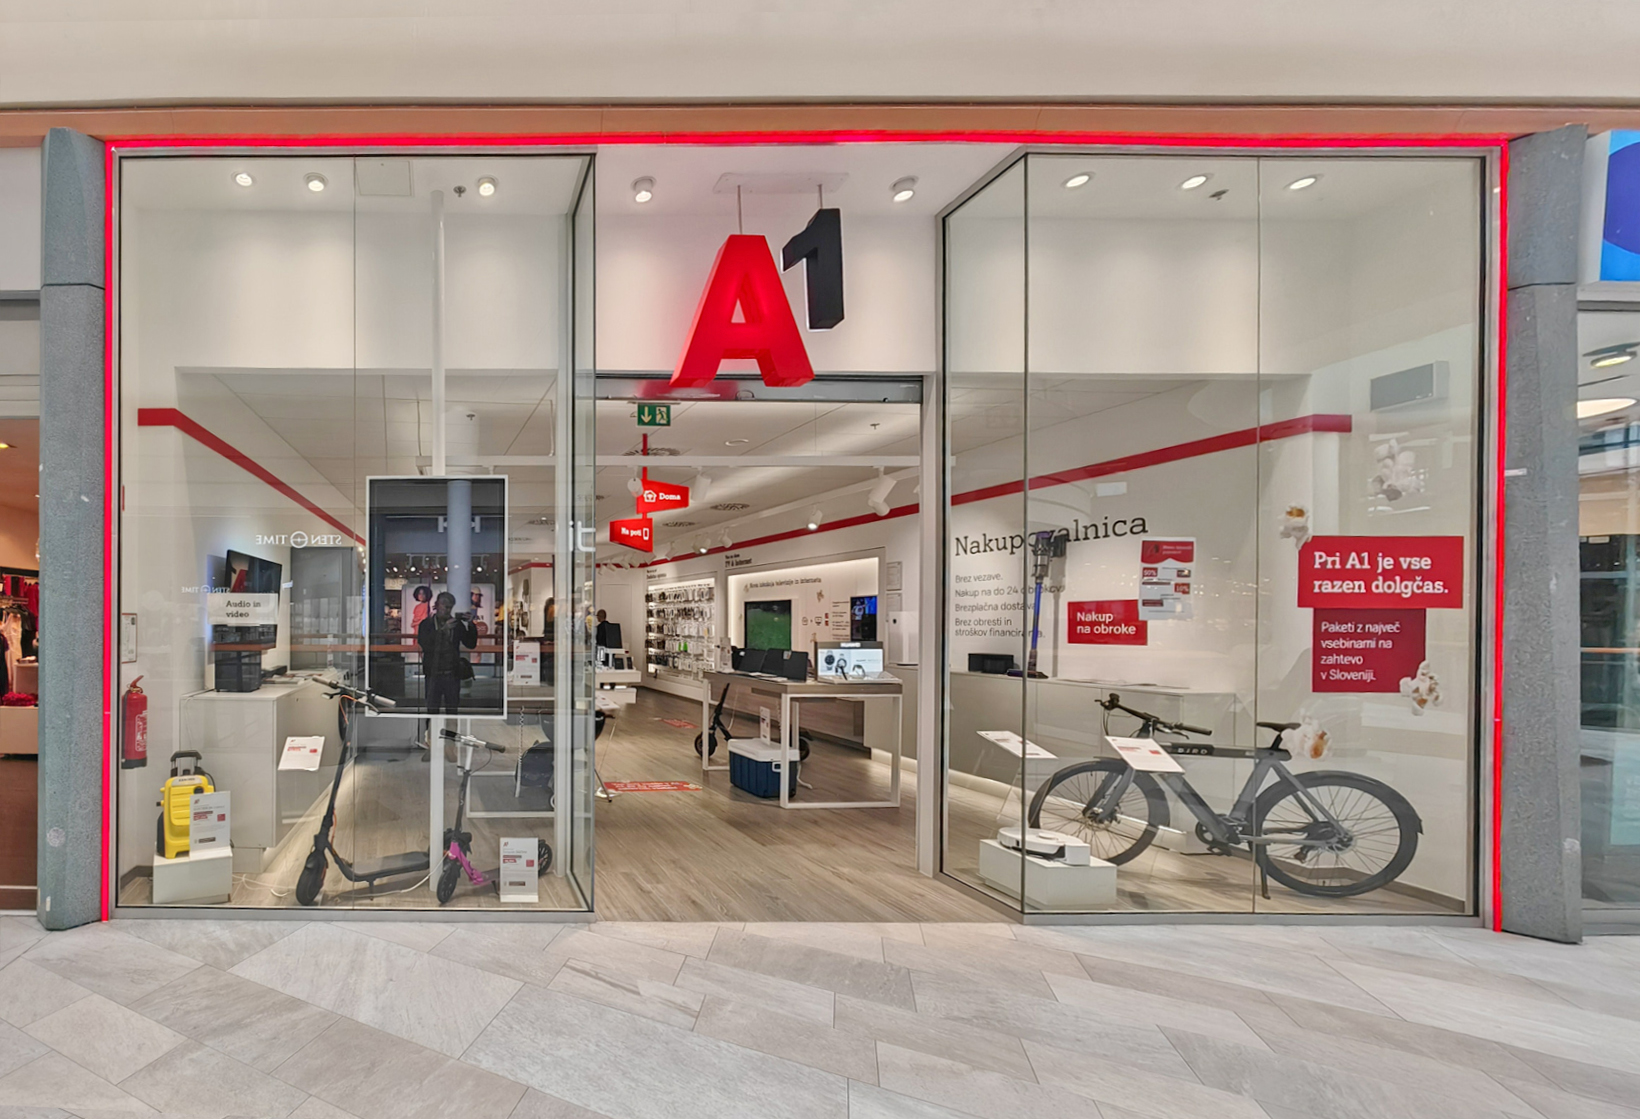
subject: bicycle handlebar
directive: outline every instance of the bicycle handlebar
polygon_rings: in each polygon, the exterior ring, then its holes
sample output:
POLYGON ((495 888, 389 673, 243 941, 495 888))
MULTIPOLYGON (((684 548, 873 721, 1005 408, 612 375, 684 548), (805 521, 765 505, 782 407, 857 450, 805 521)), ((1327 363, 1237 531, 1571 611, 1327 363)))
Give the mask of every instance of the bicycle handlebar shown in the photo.
POLYGON ((1110 693, 1107 699, 1095 700, 1108 711, 1121 711, 1164 730, 1206 736, 1212 735, 1212 730, 1178 722, 1165 720, 1154 714, 1129 707, 1121 703, 1118 693, 1110 693))
POLYGON ((461 734, 445 727, 441 732, 444 738, 456 741, 460 744, 476 748, 481 747, 495 753, 505 753, 505 748, 472 736, 461 734))
POLYGON ((328 689, 327 698, 345 697, 379 710, 390 709, 396 707, 396 702, 388 697, 376 694, 367 690, 338 682, 331 682, 324 684, 328 689))

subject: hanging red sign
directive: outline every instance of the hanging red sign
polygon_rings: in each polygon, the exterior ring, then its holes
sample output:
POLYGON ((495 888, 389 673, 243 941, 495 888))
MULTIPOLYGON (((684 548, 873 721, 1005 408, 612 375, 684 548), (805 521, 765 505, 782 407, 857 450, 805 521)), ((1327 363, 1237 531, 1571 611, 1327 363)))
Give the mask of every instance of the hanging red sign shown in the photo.
POLYGON ((636 503, 636 511, 641 515, 662 511, 686 509, 689 505, 689 488, 644 478, 636 503))
POLYGON ((653 523, 647 516, 627 519, 617 519, 610 522, 610 542, 626 546, 645 552, 653 552, 653 523))
POLYGON ((1461 536, 1405 536, 1395 537, 1331 536, 1313 538, 1300 549, 1297 596, 1299 607, 1368 609, 1437 608, 1457 609, 1463 606, 1464 540, 1461 536))
POLYGON ((1077 644, 1134 645, 1148 645, 1148 622, 1141 619, 1138 600, 1109 600, 1105 601, 1075 601, 1068 603, 1067 642, 1077 644))
POLYGON ((755 359, 764 382, 771 386, 790 387, 808 382, 815 376, 768 244, 762 236, 738 234, 727 238, 718 254, 694 318, 686 348, 669 382, 672 387, 698 387, 713 381, 724 359, 755 359), (734 318, 738 306, 741 320, 734 318))

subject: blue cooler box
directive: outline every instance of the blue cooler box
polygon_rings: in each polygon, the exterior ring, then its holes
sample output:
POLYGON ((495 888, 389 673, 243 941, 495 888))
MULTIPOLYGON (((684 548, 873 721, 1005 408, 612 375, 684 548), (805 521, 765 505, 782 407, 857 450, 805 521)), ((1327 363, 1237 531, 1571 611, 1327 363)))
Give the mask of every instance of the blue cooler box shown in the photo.
MULTIPOLYGON (((762 738, 748 739, 731 739, 728 744, 730 753, 729 762, 730 779, 733 786, 761 798, 776 798, 780 796, 781 745, 762 738)), ((789 796, 796 796, 799 762, 793 757, 788 778, 789 796)))

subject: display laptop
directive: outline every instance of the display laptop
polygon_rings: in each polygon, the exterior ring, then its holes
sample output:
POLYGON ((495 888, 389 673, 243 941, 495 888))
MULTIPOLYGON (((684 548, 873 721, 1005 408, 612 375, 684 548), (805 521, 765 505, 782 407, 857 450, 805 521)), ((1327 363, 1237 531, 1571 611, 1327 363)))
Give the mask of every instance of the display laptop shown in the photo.
POLYGON ((885 672, 885 653, 881 642, 848 641, 819 643, 817 650, 817 677, 826 680, 878 680, 892 678, 885 672))

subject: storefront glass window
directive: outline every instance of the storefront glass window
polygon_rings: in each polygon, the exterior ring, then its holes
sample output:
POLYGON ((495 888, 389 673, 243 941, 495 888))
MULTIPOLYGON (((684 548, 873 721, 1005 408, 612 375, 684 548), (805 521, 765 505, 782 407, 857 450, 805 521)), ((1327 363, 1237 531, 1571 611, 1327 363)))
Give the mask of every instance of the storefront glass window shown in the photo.
POLYGON ((586 773, 593 722, 585 589, 567 486, 591 442, 572 420, 570 362, 591 349, 578 343, 581 263, 577 202, 590 168, 584 157, 312 158, 133 158, 121 162, 119 268, 121 702, 116 903, 261 907, 586 909, 591 905, 586 773))
POLYGON ((1476 428, 1483 281, 1481 168, 1477 159, 1086 156, 1029 155, 947 216, 946 326, 950 475, 948 523, 951 809, 945 870, 1032 912, 1124 911, 1465 913, 1473 907, 1476 428), (984 248, 1025 275, 1023 294, 1007 293, 1005 269, 967 266, 984 248), (979 384, 989 392, 983 409, 960 406, 979 384))

